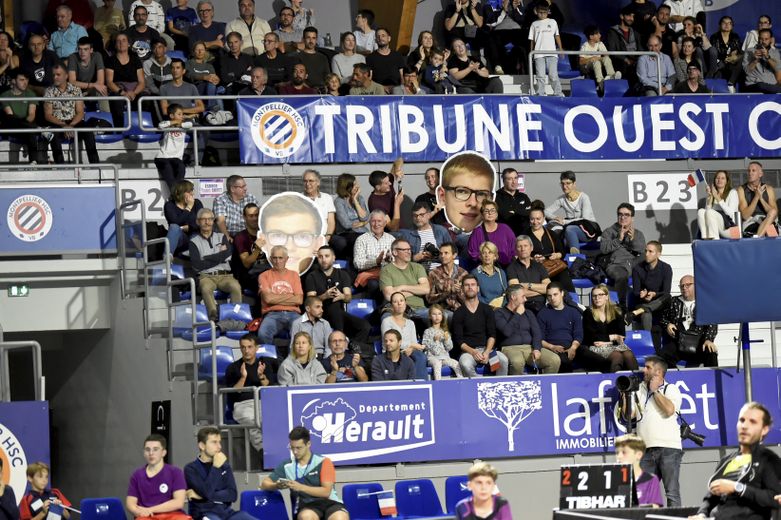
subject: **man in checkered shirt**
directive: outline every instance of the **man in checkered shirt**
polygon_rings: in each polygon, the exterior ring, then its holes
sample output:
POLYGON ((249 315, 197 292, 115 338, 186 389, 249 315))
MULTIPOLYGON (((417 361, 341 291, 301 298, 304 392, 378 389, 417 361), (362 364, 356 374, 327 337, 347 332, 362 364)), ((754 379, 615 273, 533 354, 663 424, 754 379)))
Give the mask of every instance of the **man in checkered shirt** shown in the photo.
POLYGON ((232 175, 226 179, 226 192, 215 199, 213 206, 217 226, 220 232, 226 236, 232 243, 234 235, 243 230, 245 226, 243 215, 243 209, 247 204, 252 203, 260 205, 257 198, 253 195, 248 193, 246 180, 242 177, 238 175, 232 175))

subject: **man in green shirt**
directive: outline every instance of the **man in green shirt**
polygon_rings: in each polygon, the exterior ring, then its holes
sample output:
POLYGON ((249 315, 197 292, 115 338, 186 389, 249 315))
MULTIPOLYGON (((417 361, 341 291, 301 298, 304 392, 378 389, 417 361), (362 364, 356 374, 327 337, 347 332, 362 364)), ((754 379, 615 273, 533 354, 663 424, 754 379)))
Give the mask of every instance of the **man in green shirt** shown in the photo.
POLYGON ((411 261, 412 251, 409 242, 403 239, 396 239, 391 246, 393 261, 382 267, 380 275, 380 288, 386 301, 390 301, 391 295, 396 292, 402 292, 406 299, 407 305, 411 311, 413 316, 428 324, 428 312, 423 297, 428 295, 430 288, 426 271, 420 264, 411 261))
MULTIPOLYGON (((39 128, 35 122, 36 118, 37 102, 33 101, 26 101, 22 99, 37 96, 29 87, 29 78, 26 72, 21 69, 17 68, 9 72, 12 88, 0 93, 0 97, 19 97, 20 101, 7 101, 2 103, 2 122, 0 126, 4 129, 34 129, 39 128)), ((46 163, 45 145, 39 150, 40 133, 19 133, 14 135, 25 143, 30 163, 46 163)))

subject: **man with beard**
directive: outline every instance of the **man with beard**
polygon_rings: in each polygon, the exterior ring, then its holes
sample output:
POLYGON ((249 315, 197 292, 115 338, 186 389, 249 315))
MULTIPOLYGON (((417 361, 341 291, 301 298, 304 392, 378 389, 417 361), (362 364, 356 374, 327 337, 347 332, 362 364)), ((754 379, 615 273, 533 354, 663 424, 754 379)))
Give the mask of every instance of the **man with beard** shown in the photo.
POLYGON ((317 95, 318 91, 307 84, 308 75, 306 67, 303 63, 294 64, 291 82, 279 84, 277 89, 280 95, 317 95))

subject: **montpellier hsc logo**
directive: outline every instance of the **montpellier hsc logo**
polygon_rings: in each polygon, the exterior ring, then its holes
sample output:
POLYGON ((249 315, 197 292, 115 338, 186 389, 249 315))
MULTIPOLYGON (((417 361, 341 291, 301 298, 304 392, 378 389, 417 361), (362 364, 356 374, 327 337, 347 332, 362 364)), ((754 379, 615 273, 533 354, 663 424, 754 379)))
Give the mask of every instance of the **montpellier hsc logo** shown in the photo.
POLYGON ((23 447, 12 431, 2 424, 0 424, 0 458, 2 458, 3 468, 0 478, 4 484, 11 485, 18 500, 24 496, 27 487, 26 470, 28 463, 23 447))
POLYGON ((288 407, 291 411, 289 429, 300 424, 310 429, 313 439, 313 451, 327 456, 336 462, 390 454, 434 444, 435 438, 433 399, 431 385, 379 386, 348 388, 343 384, 334 389, 290 390, 288 394, 288 407))
POLYGON ((255 144, 264 155, 274 158, 286 158, 296 152, 303 142, 306 129, 303 118, 295 109, 286 103, 275 102, 260 106, 252 117, 251 126, 252 137, 255 144))
POLYGON ((14 236, 22 241, 33 242, 40 240, 46 236, 51 229, 53 221, 52 211, 48 203, 43 198, 29 194, 18 197, 10 204, 7 214, 7 221, 9 229, 14 236))

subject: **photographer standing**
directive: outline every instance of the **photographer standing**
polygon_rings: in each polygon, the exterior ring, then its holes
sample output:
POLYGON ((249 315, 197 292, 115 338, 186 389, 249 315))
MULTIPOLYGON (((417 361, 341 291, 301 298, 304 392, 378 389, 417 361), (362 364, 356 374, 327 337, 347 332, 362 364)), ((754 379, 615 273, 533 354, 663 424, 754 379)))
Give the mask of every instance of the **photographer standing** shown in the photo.
POLYGON ((667 507, 681 507, 679 476, 682 457, 682 446, 677 417, 682 398, 677 385, 667 383, 664 379, 667 369, 667 364, 662 358, 655 356, 648 356, 645 361, 643 381, 635 393, 621 393, 621 411, 626 418, 627 396, 632 400, 632 418, 637 420, 637 434, 646 442, 647 449, 641 461, 642 471, 658 475, 663 482, 667 501, 667 507))
POLYGON ((772 424, 771 413, 759 402, 748 402, 741 409, 737 424, 739 450, 722 459, 708 483, 709 490, 697 514, 688 518, 694 520, 712 517, 720 520, 731 519, 751 520, 770 519, 774 509, 778 508, 776 500, 781 492, 781 459, 769 449, 761 445, 761 441, 768 433, 772 424))

